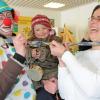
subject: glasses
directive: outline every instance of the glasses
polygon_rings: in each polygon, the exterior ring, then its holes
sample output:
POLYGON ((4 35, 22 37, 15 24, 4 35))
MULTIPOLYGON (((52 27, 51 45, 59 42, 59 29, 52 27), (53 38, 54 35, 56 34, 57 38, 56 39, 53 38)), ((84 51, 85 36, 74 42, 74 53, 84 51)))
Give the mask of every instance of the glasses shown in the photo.
POLYGON ((100 16, 96 17, 93 16, 87 19, 90 21, 93 21, 94 20, 98 22, 100 22, 100 16))
POLYGON ((0 13, 0 25, 4 24, 3 23, 3 20, 6 18, 8 18, 12 20, 13 20, 13 17, 11 12, 9 11, 4 12, 0 13))

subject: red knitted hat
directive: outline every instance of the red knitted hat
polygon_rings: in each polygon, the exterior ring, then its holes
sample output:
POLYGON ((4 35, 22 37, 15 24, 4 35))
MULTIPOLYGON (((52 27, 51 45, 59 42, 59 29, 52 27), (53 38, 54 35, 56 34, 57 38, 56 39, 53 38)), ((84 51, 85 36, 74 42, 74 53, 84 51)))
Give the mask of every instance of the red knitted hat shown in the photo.
POLYGON ((40 24, 41 24, 49 28, 50 29, 51 29, 51 25, 50 20, 47 16, 43 15, 35 15, 37 16, 33 17, 32 21, 32 25, 31 25, 33 29, 35 25, 40 24))

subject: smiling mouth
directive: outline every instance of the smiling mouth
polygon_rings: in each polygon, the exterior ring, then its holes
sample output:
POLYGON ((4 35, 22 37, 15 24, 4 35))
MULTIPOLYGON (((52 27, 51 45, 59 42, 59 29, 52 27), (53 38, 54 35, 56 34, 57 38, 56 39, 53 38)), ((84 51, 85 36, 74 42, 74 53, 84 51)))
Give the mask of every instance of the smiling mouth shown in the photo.
POLYGON ((6 31, 11 31, 12 29, 12 27, 10 26, 6 26, 1 28, 6 31))
POLYGON ((100 31, 96 28, 91 28, 91 30, 90 28, 91 32, 96 32, 100 31))
POLYGON ((2 27, 1 30, 7 33, 10 32, 12 32, 12 28, 7 26, 8 27, 2 27))
POLYGON ((7 29, 11 29, 11 26, 5 26, 7 27, 3 27, 1 28, 7 29))

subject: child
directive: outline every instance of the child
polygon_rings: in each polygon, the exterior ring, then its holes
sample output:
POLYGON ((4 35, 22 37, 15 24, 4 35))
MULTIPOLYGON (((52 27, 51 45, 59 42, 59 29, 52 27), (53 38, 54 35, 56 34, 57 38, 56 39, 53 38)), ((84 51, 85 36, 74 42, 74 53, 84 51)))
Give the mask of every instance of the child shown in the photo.
MULTIPOLYGON (((34 85, 36 83, 35 87, 37 90, 37 98, 35 99, 40 100, 42 95, 43 99, 43 100, 47 100, 47 98, 51 100, 53 99, 54 100, 55 96, 51 96, 53 95, 51 94, 55 95, 55 94, 57 90, 57 75, 58 67, 57 69, 58 61, 57 57, 51 55, 49 46, 47 45, 36 47, 35 48, 33 44, 33 48, 31 48, 30 53, 31 51, 30 58, 31 58, 30 62, 30 66, 31 66, 30 70, 32 69, 36 69, 36 66, 40 66, 40 67, 43 71, 42 70, 43 74, 41 74, 42 79, 40 79, 41 81, 37 80, 40 82, 35 82, 34 78, 33 81, 34 85), (49 95, 49 96, 46 95, 50 94, 49 95), (35 64, 35 68, 34 66, 35 64), (53 98, 51 99, 49 98, 53 98), (48 85, 49 84, 51 85, 48 85)), ((35 15, 37 16, 33 17, 32 22, 31 28, 32 26, 33 41, 37 41, 50 42, 53 40, 55 40, 61 42, 61 39, 54 35, 56 34, 52 33, 52 29, 51 27, 50 20, 47 16, 43 15, 35 15)), ((35 77, 34 72, 33 73, 33 77, 37 78, 38 76, 35 77)), ((30 77, 30 74, 29 75, 30 77)))

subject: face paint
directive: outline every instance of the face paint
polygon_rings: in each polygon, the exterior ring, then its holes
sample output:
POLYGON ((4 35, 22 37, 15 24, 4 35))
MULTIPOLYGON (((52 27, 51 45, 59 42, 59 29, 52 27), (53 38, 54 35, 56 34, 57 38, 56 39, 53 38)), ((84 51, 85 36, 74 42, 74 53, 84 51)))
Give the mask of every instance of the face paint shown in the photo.
POLYGON ((13 18, 11 12, 12 11, 6 11, 1 13, 0 14, 0 34, 4 35, 5 36, 11 36, 12 35, 13 25, 13 18))
POLYGON ((7 36, 12 35, 13 25, 9 26, 5 27, 7 26, 2 25, 0 28, 0 34, 4 35, 6 35, 4 36, 9 35, 7 36))

